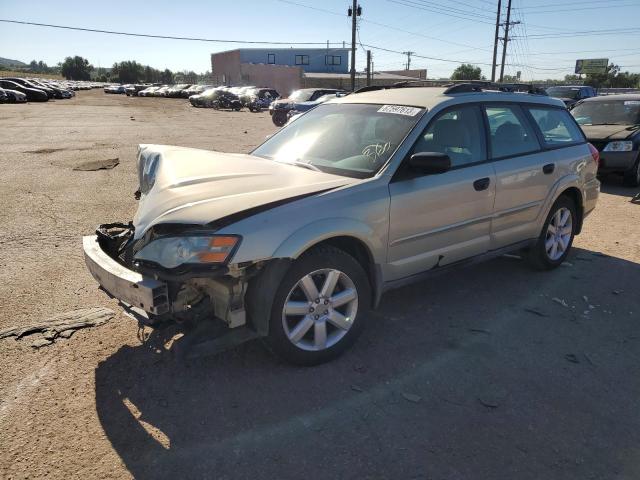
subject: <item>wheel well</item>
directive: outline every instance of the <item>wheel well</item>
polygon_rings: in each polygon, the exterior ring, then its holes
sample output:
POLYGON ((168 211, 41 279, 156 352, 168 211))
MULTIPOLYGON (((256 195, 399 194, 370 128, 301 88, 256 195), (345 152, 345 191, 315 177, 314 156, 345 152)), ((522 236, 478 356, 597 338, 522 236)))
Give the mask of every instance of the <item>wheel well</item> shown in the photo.
POLYGON ((582 195, 579 189, 574 187, 570 187, 562 192, 561 196, 565 196, 571 199, 576 207, 576 211, 578 218, 578 223, 576 233, 577 235, 581 232, 583 221, 583 202, 582 195))
POLYGON ((378 293, 378 286, 376 269, 372 254, 366 245, 360 240, 354 237, 348 236, 339 236, 327 239, 315 244, 312 248, 322 245, 330 245, 347 253, 356 259, 365 270, 374 294, 372 297, 377 303, 378 293))

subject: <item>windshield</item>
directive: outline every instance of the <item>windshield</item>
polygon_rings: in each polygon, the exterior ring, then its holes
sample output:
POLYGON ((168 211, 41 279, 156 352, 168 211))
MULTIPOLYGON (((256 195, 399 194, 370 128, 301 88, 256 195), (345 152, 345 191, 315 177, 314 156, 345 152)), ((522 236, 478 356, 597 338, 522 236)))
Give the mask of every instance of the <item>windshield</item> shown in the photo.
POLYGON ((323 104, 296 119, 251 153, 254 155, 280 162, 295 164, 305 164, 316 169, 330 173, 360 178, 364 178, 374 175, 388 160, 425 111, 420 108, 389 105, 351 104, 323 104))
POLYGON ((579 125, 597 125, 608 124, 631 125, 640 124, 640 100, 612 100, 585 102, 578 105, 571 111, 579 125))
POLYGON ((296 102, 302 102, 306 101, 310 99, 314 92, 313 90, 296 90, 291 94, 289 98, 292 100, 296 102))
POLYGON ((564 98, 577 99, 580 90, 579 88, 561 87, 552 87, 545 90, 549 96, 560 98, 564 98))

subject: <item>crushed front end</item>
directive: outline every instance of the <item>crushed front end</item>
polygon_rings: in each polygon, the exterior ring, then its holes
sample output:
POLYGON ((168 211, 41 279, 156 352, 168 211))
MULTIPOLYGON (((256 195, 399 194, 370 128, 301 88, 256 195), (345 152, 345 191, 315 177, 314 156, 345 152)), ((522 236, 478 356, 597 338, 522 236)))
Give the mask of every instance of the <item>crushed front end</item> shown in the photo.
POLYGON ((249 279, 260 269, 256 264, 229 267, 226 263, 241 240, 236 237, 218 235, 202 228, 179 225, 160 225, 151 229, 136 241, 133 224, 113 223, 98 226, 95 235, 83 237, 84 256, 88 269, 99 284, 110 295, 118 299, 126 306, 145 311, 151 324, 169 321, 187 321, 203 319, 220 319, 232 328, 246 325, 244 299, 249 279), (167 257, 166 251, 173 251, 177 254, 167 257))

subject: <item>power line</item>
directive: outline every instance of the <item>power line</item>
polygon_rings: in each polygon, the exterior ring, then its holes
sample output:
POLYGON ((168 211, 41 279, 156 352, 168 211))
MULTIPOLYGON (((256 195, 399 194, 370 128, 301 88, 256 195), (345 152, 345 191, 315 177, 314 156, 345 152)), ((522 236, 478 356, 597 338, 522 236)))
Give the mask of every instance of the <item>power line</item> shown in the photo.
MULTIPOLYGON (((207 42, 222 43, 249 44, 291 45, 326 45, 328 42, 294 42, 272 41, 228 40, 230 39, 214 39, 191 37, 146 34, 95 29, 80 27, 75 27, 40 23, 14 20, 4 19, 0 19, 0 22, 25 25, 37 26, 62 29, 97 33, 150 38, 207 42)), ((341 42, 335 42, 332 44, 341 44, 341 42)))
MULTIPOLYGON (((588 7, 582 7, 578 9, 574 8, 560 9, 536 10, 528 12, 530 15, 533 14, 537 15, 538 14, 552 13, 567 12, 577 12, 585 10, 593 10, 602 9, 606 7, 600 6, 594 6, 588 7)), ((614 4, 613 7, 617 8, 632 7, 636 7, 640 5, 636 3, 629 4, 614 4)))
MULTIPOLYGON (((362 19, 361 17, 360 21, 373 25, 408 34, 456 46, 466 47, 471 50, 488 51, 486 48, 478 47, 473 45, 457 42, 436 37, 417 32, 410 31, 405 29, 368 19, 362 19)), ((335 11, 317 7, 310 5, 290 0, 276 0, 276 1, 301 7, 337 16, 343 16, 343 14, 335 11)))
POLYGON ((630 28, 616 29, 592 30, 566 32, 539 34, 532 34, 528 36, 530 39, 537 38, 535 39, 554 38, 566 38, 584 36, 592 36, 609 35, 640 34, 640 28, 636 27, 628 27, 630 28))
POLYGON ((457 15, 459 14, 448 13, 448 10, 439 10, 432 7, 428 7, 423 4, 417 4, 409 0, 386 0, 393 3, 417 9, 431 12, 436 13, 455 18, 466 20, 473 22, 480 23, 489 24, 493 25, 493 22, 484 19, 490 17, 475 17, 470 14, 467 16, 457 15))

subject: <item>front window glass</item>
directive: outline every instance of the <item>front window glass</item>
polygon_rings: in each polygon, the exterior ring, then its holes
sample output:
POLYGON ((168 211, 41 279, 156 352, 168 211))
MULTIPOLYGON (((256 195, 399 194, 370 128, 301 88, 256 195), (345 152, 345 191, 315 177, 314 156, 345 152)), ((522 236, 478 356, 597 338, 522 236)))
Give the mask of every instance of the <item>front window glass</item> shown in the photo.
POLYGON ((447 154, 453 167, 482 161, 486 159, 484 147, 482 126, 483 124, 479 109, 474 106, 466 106, 449 110, 432 121, 414 146, 412 153, 429 152, 435 152, 447 154))
POLYGON ((583 142, 584 138, 579 128, 568 112, 563 109, 537 107, 528 109, 540 129, 546 144, 550 146, 583 142))
POLYGON ((617 100, 587 101, 576 106, 571 112, 579 125, 599 125, 608 124, 631 125, 640 124, 640 98, 637 100, 617 100))
POLYGON ((361 178, 372 176, 385 164, 425 111, 420 108, 388 105, 352 104, 322 104, 295 120, 251 153, 254 155, 280 162, 296 164, 330 173, 361 178))

